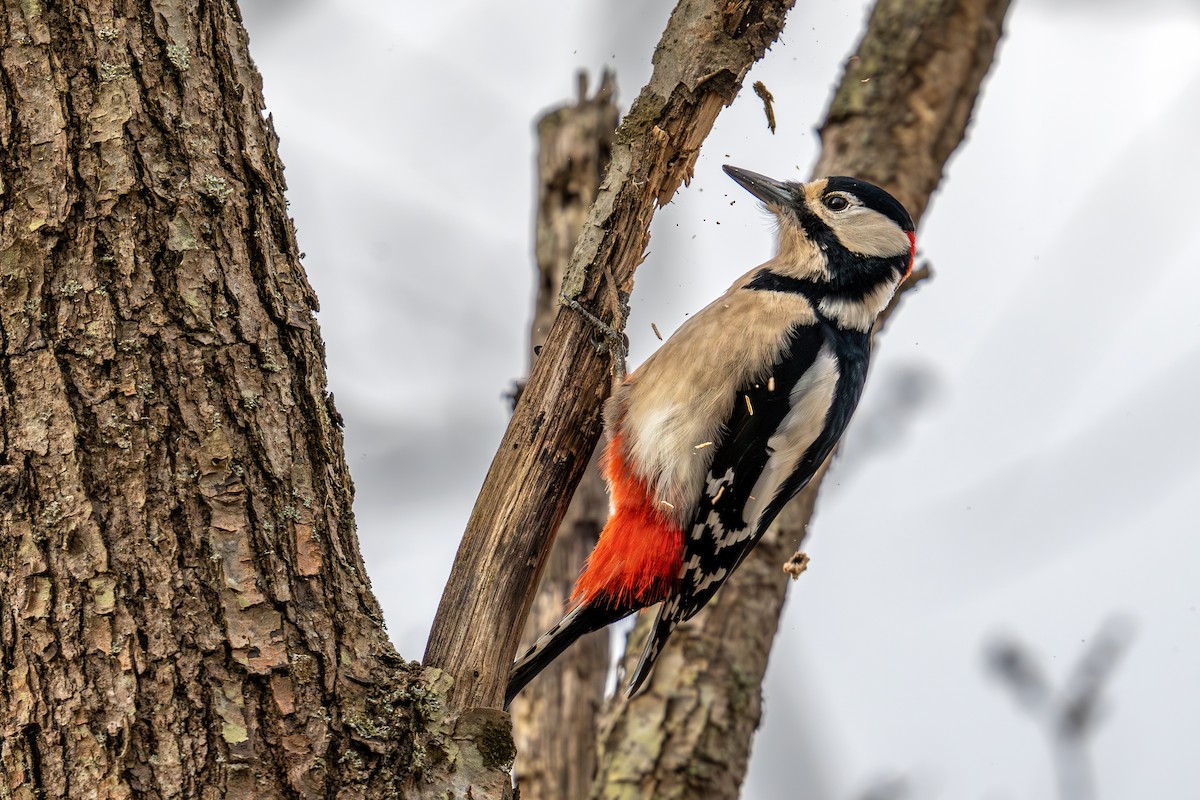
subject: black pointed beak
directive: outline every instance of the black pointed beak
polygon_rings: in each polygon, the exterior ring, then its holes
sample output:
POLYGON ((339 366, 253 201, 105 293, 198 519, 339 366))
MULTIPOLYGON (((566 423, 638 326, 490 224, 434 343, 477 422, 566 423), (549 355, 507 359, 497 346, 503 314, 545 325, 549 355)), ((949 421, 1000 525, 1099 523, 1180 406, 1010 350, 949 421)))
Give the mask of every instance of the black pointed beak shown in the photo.
POLYGON ((724 165, 723 170, 734 180, 759 200, 770 205, 789 205, 795 202, 793 194, 786 184, 757 173, 728 165, 724 165))

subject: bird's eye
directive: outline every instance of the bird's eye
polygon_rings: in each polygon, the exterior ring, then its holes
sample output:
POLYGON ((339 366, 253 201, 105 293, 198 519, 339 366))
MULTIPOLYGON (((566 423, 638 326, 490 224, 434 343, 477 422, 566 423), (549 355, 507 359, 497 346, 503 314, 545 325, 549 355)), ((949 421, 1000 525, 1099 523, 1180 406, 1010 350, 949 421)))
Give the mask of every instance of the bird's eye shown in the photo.
POLYGON ((824 198, 824 203, 829 210, 838 211, 845 210, 850 204, 846 198, 840 195, 831 195, 824 198))

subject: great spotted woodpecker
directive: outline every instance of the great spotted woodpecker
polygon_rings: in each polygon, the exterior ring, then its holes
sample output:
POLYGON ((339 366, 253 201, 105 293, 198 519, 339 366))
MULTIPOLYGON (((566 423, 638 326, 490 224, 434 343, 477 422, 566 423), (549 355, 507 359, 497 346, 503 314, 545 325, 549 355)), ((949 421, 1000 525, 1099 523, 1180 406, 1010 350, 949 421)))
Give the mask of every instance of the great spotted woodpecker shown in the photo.
POLYGON ((605 476, 611 493, 611 515, 572 593, 573 608, 514 665, 507 689, 508 701, 578 637, 656 603, 662 604, 627 691, 630 696, 642 685, 676 625, 697 613, 745 558, 787 502, 806 485, 839 440, 859 400, 867 373, 872 325, 911 270, 915 246, 914 224, 904 207, 882 188, 851 177, 828 177, 804 184, 779 181, 726 165, 725 172, 778 216, 778 255, 738 279, 728 291, 681 326, 659 350, 625 380, 606 406, 605 476))

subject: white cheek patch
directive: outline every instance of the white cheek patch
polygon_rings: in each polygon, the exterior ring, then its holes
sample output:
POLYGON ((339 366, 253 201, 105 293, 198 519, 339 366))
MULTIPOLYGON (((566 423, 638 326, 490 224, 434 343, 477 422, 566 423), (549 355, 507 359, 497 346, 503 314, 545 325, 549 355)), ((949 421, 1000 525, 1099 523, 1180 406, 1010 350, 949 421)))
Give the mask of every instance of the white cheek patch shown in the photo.
POLYGON ((822 432, 835 394, 839 373, 837 359, 829 345, 824 344, 813 363, 797 382, 790 393, 790 409, 775 434, 769 439, 768 448, 771 453, 763 470, 750 493, 752 500, 748 500, 744 513, 746 537, 754 530, 763 513, 786 481, 794 472, 803 456, 822 432))
POLYGON ((892 220, 873 210, 859 207, 845 213, 841 219, 831 221, 831 227, 840 242, 847 250, 864 256, 887 258, 906 254, 911 246, 907 234, 892 220))

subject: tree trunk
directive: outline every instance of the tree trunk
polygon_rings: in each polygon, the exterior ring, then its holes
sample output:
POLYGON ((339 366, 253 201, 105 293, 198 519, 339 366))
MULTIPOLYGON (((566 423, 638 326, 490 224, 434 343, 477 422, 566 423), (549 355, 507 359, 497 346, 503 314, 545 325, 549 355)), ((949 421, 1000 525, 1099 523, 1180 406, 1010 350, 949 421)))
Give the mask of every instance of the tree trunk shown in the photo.
POLYGON ((276 144, 237 8, 230 0, 197 4, 180 0, 25 2, 0 7, 0 97, 0 510, 0 797, 389 797, 417 775, 438 779, 462 742, 487 741, 478 796, 500 796, 511 747, 503 721, 477 716, 454 729, 439 711, 445 678, 404 666, 388 644, 359 554, 337 412, 325 390, 324 350, 311 312, 318 306, 299 260, 276 144))
MULTIPOLYGON (((578 102, 546 114, 538 123, 539 150, 538 165, 539 196, 536 237, 538 288, 530 340, 535 358, 558 311, 562 279, 572 250, 596 196, 608 161, 619 117, 611 73, 605 72, 595 96, 587 99, 586 75, 581 73, 578 102)), ((595 775, 597 718, 601 707, 609 661, 608 631, 602 630, 584 636, 523 690, 510 706, 518 758, 513 767, 523 800, 551 800, 586 797, 595 775)), ((557 533, 520 645, 525 649, 561 618, 574 583, 608 516, 607 492, 594 459, 581 480, 557 533)))
MULTIPOLYGON (((593 794, 597 799, 648 796, 668 798, 737 798, 748 762, 752 737, 761 716, 761 686, 788 583, 781 564, 807 533, 824 468, 783 513, 733 577, 698 616, 679 627, 661 655, 646 691, 630 701, 618 695, 605 712, 600 767, 593 794)), ((947 158, 962 140, 983 79, 994 58, 1009 0, 878 0, 856 54, 851 57, 821 130, 822 150, 814 175, 851 174, 888 188, 919 221, 940 178, 947 158)), ((628 649, 624 661, 626 673, 634 666, 652 615, 644 614, 629 639, 638 645, 628 649)))

